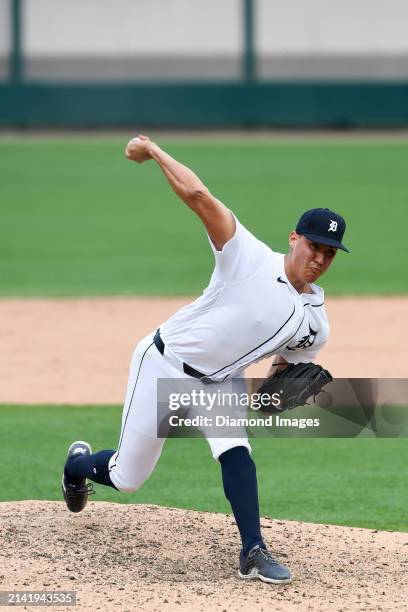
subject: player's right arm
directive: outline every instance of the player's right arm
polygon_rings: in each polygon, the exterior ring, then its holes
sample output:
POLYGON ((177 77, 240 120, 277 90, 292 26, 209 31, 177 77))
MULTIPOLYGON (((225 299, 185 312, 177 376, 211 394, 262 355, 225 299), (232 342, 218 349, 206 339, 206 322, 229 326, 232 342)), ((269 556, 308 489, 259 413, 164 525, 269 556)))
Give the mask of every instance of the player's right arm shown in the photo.
POLYGON ((160 167, 174 191, 186 205, 199 216, 217 250, 221 251, 223 247, 232 237, 235 231, 235 220, 231 212, 217 199, 211 193, 195 173, 190 169, 173 158, 147 137, 141 135, 136 139, 131 140, 128 144, 125 151, 126 157, 131 160, 140 163, 152 158, 160 167))

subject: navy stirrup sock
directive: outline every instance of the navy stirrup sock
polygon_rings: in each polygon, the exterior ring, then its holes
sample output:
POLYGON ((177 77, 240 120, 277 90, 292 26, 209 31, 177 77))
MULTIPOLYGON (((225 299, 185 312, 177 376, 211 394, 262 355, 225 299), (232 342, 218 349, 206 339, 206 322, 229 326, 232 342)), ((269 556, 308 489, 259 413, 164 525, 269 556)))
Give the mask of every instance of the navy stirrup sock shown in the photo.
POLYGON ((117 489, 110 479, 108 465, 110 459, 116 451, 114 450, 103 450, 96 453, 86 456, 79 454, 69 458, 65 466, 65 471, 72 482, 78 481, 78 484, 84 477, 97 483, 117 489))
POLYGON ((259 509, 257 481, 255 464, 250 456, 247 447, 239 446, 228 450, 221 454, 219 458, 221 465, 224 490, 226 496, 230 503, 241 537, 245 557, 254 545, 259 544, 263 547, 266 548, 261 535, 259 509))

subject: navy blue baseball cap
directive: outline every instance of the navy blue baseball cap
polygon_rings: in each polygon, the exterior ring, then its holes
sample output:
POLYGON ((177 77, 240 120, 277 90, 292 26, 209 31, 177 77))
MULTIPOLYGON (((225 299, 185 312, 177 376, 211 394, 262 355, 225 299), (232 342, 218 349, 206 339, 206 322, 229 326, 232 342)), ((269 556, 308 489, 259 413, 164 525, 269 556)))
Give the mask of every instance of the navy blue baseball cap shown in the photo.
POLYGON ((343 217, 327 208, 315 208, 305 212, 301 217, 296 227, 296 232, 315 242, 338 248, 349 253, 351 251, 341 243, 346 228, 346 224, 343 217))

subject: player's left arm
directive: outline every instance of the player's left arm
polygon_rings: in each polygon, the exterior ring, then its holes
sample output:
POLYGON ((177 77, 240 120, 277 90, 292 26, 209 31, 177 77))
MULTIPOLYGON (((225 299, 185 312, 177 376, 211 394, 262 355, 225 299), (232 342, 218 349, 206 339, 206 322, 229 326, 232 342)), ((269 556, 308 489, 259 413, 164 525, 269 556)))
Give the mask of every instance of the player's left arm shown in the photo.
POLYGON ((271 376, 275 374, 279 371, 286 368, 289 363, 282 355, 277 354, 272 361, 270 368, 267 374, 267 377, 271 376))
POLYGON ((223 246, 231 239, 235 232, 235 220, 230 210, 214 197, 198 176, 189 168, 177 161, 147 137, 141 135, 128 143, 125 152, 127 159, 141 163, 151 158, 158 164, 174 191, 187 206, 197 214, 205 226, 208 233, 217 250, 222 250, 223 246))

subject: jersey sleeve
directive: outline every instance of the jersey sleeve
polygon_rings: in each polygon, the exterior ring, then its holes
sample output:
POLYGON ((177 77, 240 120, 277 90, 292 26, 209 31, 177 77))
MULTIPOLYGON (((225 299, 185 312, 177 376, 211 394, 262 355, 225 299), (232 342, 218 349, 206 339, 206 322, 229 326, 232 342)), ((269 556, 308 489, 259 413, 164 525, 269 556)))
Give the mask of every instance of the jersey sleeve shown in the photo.
POLYGON ((216 249, 210 237, 208 237, 211 247, 215 257, 215 273, 219 278, 225 282, 238 282, 246 279, 253 275, 263 263, 269 250, 267 246, 259 240, 240 223, 234 214, 236 225, 235 232, 231 239, 224 245, 220 252, 216 249))

